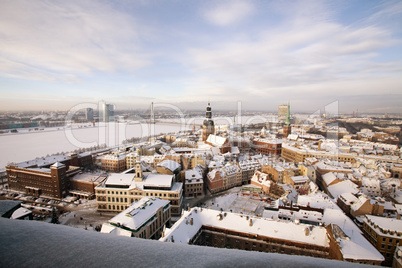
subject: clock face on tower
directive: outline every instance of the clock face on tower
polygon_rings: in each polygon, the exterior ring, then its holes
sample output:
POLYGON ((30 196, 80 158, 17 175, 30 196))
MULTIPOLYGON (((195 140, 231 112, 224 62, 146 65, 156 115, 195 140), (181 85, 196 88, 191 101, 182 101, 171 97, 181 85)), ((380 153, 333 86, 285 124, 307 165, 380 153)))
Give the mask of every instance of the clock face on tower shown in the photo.
POLYGON ((205 119, 203 123, 204 126, 214 126, 214 124, 213 120, 209 120, 205 119))

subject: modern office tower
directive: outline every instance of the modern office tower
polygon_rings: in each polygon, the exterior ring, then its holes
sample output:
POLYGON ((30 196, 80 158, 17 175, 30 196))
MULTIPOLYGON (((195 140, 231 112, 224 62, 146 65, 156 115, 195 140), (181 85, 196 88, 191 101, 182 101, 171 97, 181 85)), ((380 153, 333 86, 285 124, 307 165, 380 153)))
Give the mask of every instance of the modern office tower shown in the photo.
POLYGON ((94 118, 93 111, 93 109, 91 108, 86 108, 85 112, 85 116, 87 121, 92 122, 94 118))
POLYGON ((287 105, 288 108, 286 118, 285 124, 283 128, 283 138, 287 138, 291 133, 290 115, 290 104, 287 105))
POLYGON ((106 102, 102 102, 101 109, 101 117, 103 122, 110 122, 114 121, 114 105, 105 103, 106 102))
POLYGON ((289 110, 289 104, 285 105, 279 105, 278 108, 278 122, 285 123, 287 118, 288 108, 289 110))

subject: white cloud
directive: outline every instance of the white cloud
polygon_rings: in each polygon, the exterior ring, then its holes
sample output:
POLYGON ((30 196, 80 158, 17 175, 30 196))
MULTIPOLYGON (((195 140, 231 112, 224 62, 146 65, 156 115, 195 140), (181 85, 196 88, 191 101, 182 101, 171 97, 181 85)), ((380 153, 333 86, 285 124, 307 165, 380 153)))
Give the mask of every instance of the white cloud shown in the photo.
MULTIPOLYGON (((305 13, 301 12, 293 21, 288 21, 274 29, 269 28, 263 29, 259 38, 244 42, 230 41, 216 45, 210 48, 195 48, 189 50, 190 57, 188 62, 198 79, 194 81, 194 86, 189 86, 187 91, 192 92, 196 88, 202 88, 201 95, 212 94, 222 100, 236 96, 236 89, 239 89, 241 98, 247 98, 251 101, 256 98, 268 98, 272 97, 285 99, 303 97, 307 100, 309 95, 315 94, 323 96, 331 96, 338 94, 346 96, 365 93, 374 94, 380 90, 385 93, 396 94, 400 91, 397 85, 401 80, 398 75, 402 67, 400 62, 389 62, 383 63, 377 62, 377 57, 381 49, 389 47, 397 42, 389 31, 377 25, 367 25, 359 27, 343 25, 325 17, 321 17, 318 24, 316 17, 311 16, 310 12, 305 13), (216 81, 211 83, 211 77, 216 81)), ((323 9, 322 5, 311 10, 323 9)), ((332 14, 323 10, 322 14, 332 14)))
POLYGON ((220 26, 227 26, 238 22, 242 20, 251 15, 254 11, 254 7, 250 1, 241 1, 235 0, 233 1, 212 1, 216 6, 209 7, 203 11, 203 15, 206 20, 211 23, 220 26))
POLYGON ((3 75, 27 79, 44 80, 66 80, 75 81, 77 76, 97 71, 104 71, 111 72, 119 70, 127 70, 132 71, 150 64, 149 58, 142 53, 138 41, 145 36, 144 31, 133 18, 124 13, 112 8, 103 2, 89 1, 9 1, 0 8, 0 41, 2 45, 0 53, 0 69, 3 75))

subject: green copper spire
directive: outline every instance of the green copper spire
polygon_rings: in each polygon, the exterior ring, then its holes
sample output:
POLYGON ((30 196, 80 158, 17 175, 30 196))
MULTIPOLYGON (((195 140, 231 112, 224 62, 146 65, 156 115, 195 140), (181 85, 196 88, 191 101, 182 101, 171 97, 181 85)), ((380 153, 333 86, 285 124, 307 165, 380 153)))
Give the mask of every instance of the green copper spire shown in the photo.
POLYGON ((288 108, 286 121, 286 125, 289 126, 290 124, 290 105, 288 102, 288 108))

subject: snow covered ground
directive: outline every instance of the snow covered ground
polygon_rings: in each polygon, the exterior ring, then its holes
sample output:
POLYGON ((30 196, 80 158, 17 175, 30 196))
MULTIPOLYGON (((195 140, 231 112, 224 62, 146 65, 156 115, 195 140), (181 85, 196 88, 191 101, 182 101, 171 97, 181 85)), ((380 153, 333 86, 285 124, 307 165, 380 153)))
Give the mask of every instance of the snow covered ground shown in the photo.
POLYGON ((89 230, 94 231, 94 227, 101 225, 106 222, 110 219, 117 215, 115 213, 100 213, 96 211, 96 200, 82 200, 82 203, 77 206, 73 206, 69 205, 66 209, 70 211, 68 211, 59 216, 59 220, 60 224, 65 225, 76 228, 89 230))
POLYGON ((241 196, 241 187, 237 187, 230 189, 224 194, 220 196, 215 197, 205 202, 202 206, 203 207, 220 211, 221 210, 229 212, 239 213, 247 215, 258 215, 263 213, 264 206, 268 204, 263 201, 254 200, 246 196, 241 196))

